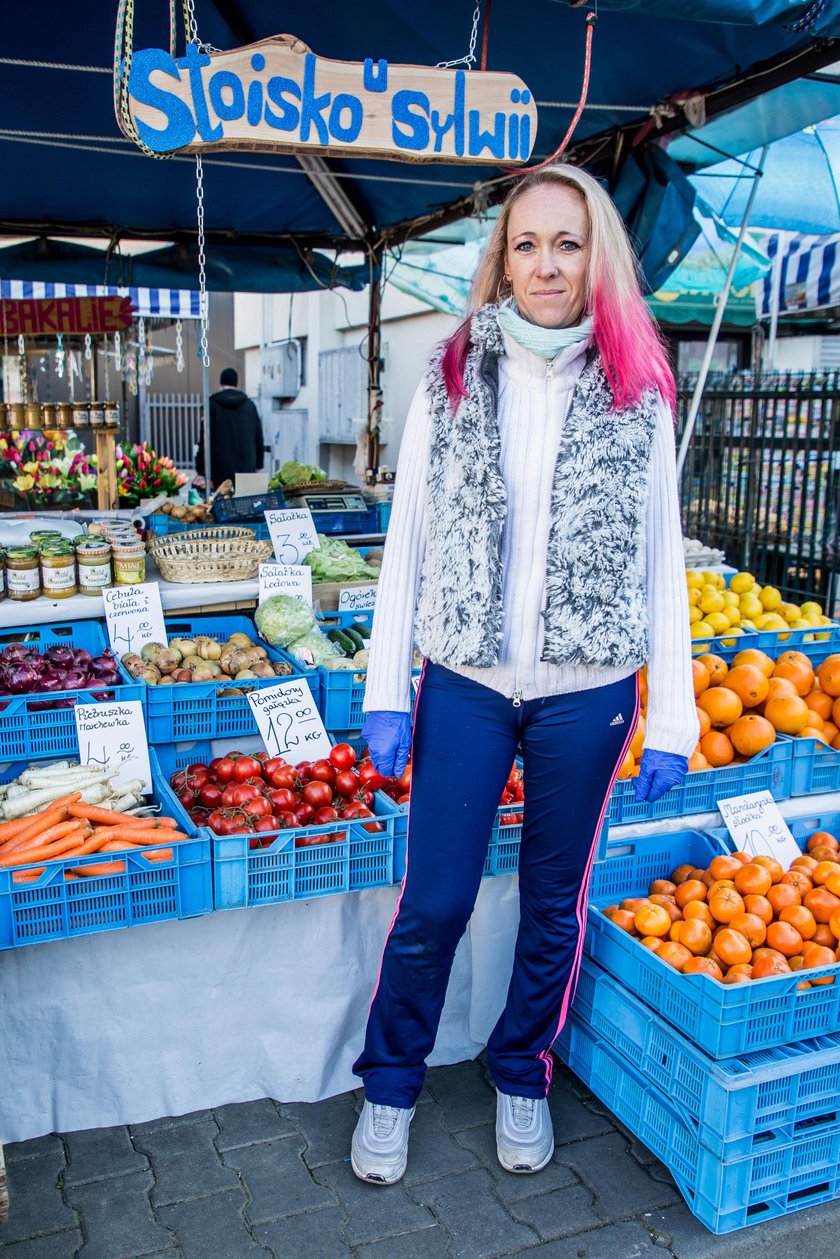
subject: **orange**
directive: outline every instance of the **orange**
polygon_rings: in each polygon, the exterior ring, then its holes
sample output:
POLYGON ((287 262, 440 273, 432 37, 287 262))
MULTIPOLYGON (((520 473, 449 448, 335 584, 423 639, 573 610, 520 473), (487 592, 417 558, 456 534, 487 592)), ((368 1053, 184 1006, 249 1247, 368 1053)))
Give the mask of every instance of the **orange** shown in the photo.
POLYGON ((780 882, 769 889, 766 896, 773 909, 777 917, 785 907, 800 905, 802 901, 802 897, 795 887, 780 882))
MULTIPOLYGON (((709 899, 709 909, 714 919, 719 923, 728 924, 735 915, 744 911, 745 907, 743 899, 736 890, 724 887, 712 893, 709 899)), ((724 961, 728 960, 721 954, 724 961)))
POLYGON ((823 730, 823 735, 833 747, 834 740, 840 735, 840 727, 837 726, 833 720, 824 721, 823 730))
POLYGON ((822 731, 825 724, 822 717, 816 712, 810 709, 809 711, 806 723, 806 729, 811 730, 822 731))
POLYGON ((663 942, 662 937, 650 936, 642 938, 641 942, 643 946, 653 951, 657 951, 663 942))
POLYGON ((635 762, 639 762, 642 755, 646 726, 646 721, 644 716, 640 714, 636 726, 629 750, 633 756, 635 762))
POLYGON ((683 965, 681 969, 683 974, 689 975, 696 974, 703 974, 720 982, 724 977, 720 967, 713 959, 706 957, 692 956, 683 965))
POLYGON ((828 891, 839 898, 840 898, 840 874, 831 874, 827 879, 824 886, 828 891))
POLYGON ((691 959, 692 955, 688 949, 680 943, 672 941, 664 941, 660 949, 656 951, 656 956, 679 971, 686 962, 691 959))
POLYGON ((619 769, 617 776, 619 780, 627 779, 632 776, 632 772, 635 766, 635 759, 632 752, 628 751, 619 769))
POLYGON ((744 899, 745 911, 758 917, 767 925, 773 920, 774 911, 772 906, 764 895, 747 894, 744 899))
POLYGON ((753 859, 754 864, 760 865, 769 871, 774 884, 780 881, 784 872, 783 868, 780 863, 771 857, 764 854, 758 854, 753 859))
POLYGON ((766 924, 757 916, 744 911, 736 914, 730 921, 730 927, 739 932, 747 939, 752 949, 764 944, 767 933, 766 924))
POLYGON ((666 909, 659 905, 649 903, 638 910, 635 915, 634 921, 636 929, 641 936, 653 936, 662 937, 669 933, 671 925, 671 918, 666 909))
POLYGON ((635 934, 635 929, 634 914, 627 910, 617 909, 610 916, 610 920, 618 927, 631 934, 635 934))
POLYGON ((747 980, 752 978, 752 973, 753 969, 752 964, 746 964, 738 963, 730 968, 728 974, 740 980, 747 980))
POLYGON ((694 955, 706 954, 712 943, 712 932, 709 926, 698 918, 682 922, 679 937, 679 943, 685 947, 694 955))
MULTIPOLYGON (((697 706, 706 711, 710 718, 712 727, 720 729, 733 723, 741 716, 743 709, 742 703, 737 694, 726 687, 714 685, 701 694, 697 701, 697 706)), ((701 739, 701 748, 707 756, 701 739)))
POLYGON ((817 677, 822 691, 833 697, 840 697, 840 654, 833 654, 817 667, 817 677))
POLYGON ((661 879, 657 879, 652 881, 649 887, 649 894, 659 894, 669 896, 673 896, 676 891, 676 884, 669 880, 661 879))
POLYGON ((679 884, 676 890, 675 895, 676 904, 682 909, 689 901, 696 900, 705 901, 707 897, 707 890, 705 885, 698 879, 689 879, 684 882, 679 884))
POLYGON ((831 697, 827 697, 831 703, 831 710, 830 715, 833 722, 839 727, 840 727, 840 706, 840 697, 831 700, 831 697))
POLYGON ((768 678, 772 675, 775 664, 774 660, 764 652, 757 649, 746 649, 736 654, 732 662, 733 666, 750 665, 758 668, 768 678))
POLYGON ((709 763, 705 756, 700 751, 695 751, 689 759, 688 768, 688 772, 696 772, 709 769, 710 767, 709 763))
POLYGON ((837 911, 830 917, 828 925, 836 940, 840 940, 840 911, 837 911))
POLYGON ((704 923, 711 929, 715 922, 706 902, 699 900, 691 900, 684 906, 683 916, 686 921, 698 920, 704 923))
POLYGON ((741 863, 730 855, 719 855, 712 859, 709 866, 709 871, 714 879, 733 879, 738 871, 742 869, 741 863))
MULTIPOLYGON (((812 945, 804 951, 804 968, 813 969, 835 964, 836 959, 832 949, 817 945, 812 945)), ((821 986, 834 984, 834 976, 824 976, 819 978, 813 978, 809 981, 814 985, 821 986)))
POLYGON ((793 926, 805 942, 811 940, 817 930, 817 924, 810 910, 802 906, 786 906, 779 912, 779 921, 793 926))
POLYGON ((836 940, 828 922, 822 923, 818 922, 816 930, 809 944, 832 948, 836 945, 836 940))
POLYGON ((809 837, 806 844, 807 852, 811 853, 814 848, 819 847, 826 847, 834 849, 836 851, 840 850, 840 845, 834 835, 825 831, 815 831, 809 837))
POLYGON ((737 752, 747 757, 755 756, 775 742, 776 734, 775 728, 766 718, 754 713, 747 713, 741 717, 734 723, 729 732, 730 741, 737 752))
POLYGON ((689 863, 684 863, 674 869, 670 876, 670 881, 677 885, 685 881, 689 878, 694 867, 689 863))
POLYGON ((768 946, 781 953, 788 958, 800 952, 803 946, 803 939, 799 932, 788 922, 778 921, 770 924, 766 930, 766 937, 768 946))
POLYGON ((833 702, 831 697, 820 691, 811 691, 808 695, 804 697, 806 703, 811 710, 816 713, 825 721, 829 720, 832 716, 833 702))
POLYGON ((695 699, 706 690, 710 685, 710 677, 709 672, 704 665, 699 659, 692 659, 692 667, 694 694, 695 699))
POLYGON ((812 690, 814 681, 814 671, 806 657, 794 658, 794 653, 785 653, 777 661, 774 669, 773 676, 791 681, 800 697, 804 697, 812 690))
POLYGON ((763 897, 772 886, 772 878, 769 872, 761 866, 754 863, 750 863, 741 866, 735 875, 734 880, 736 888, 742 895, 755 895, 763 897))
POLYGON ((781 884, 788 884, 792 886, 799 892, 801 897, 807 891, 811 890, 813 886, 813 882, 804 871, 801 867, 793 867, 785 873, 780 881, 781 884))
POLYGON ((813 915, 818 924, 828 924, 832 916, 840 907, 840 899, 823 888, 815 888, 811 891, 804 894, 803 902, 813 915))
POLYGON ((778 953, 773 956, 762 957, 753 962, 752 980, 755 980, 772 976, 789 973, 791 969, 787 960, 778 953))
POLYGON ((721 657, 711 653, 703 653, 696 657, 697 661, 703 664, 707 670, 710 676, 710 684, 713 686, 719 685, 728 672, 728 665, 721 657))
POLYGON ((787 679, 775 677, 769 678, 767 702, 773 699, 788 697, 797 697, 797 692, 793 683, 787 679))
POLYGON ((797 696, 784 696, 780 698, 768 699, 764 711, 765 716, 778 732, 793 735, 800 733, 806 726, 810 710, 802 699, 797 696))
MULTIPOLYGON (((829 877, 840 872, 840 866, 836 860, 823 858, 819 861, 817 866, 813 872, 812 879, 814 884, 820 886, 824 885, 829 877)), ((832 851, 827 848, 822 851, 832 851)), ((813 851, 821 851, 820 849, 814 849, 813 851)))
POLYGON ((733 760, 735 753, 732 743, 723 732, 715 730, 711 730, 700 739, 701 754, 705 757, 709 765, 713 767, 721 767, 727 765, 733 760))
POLYGON ((726 927, 715 936, 715 950, 726 965, 745 964, 750 963, 752 956, 752 949, 745 936, 730 927, 726 927))
POLYGON ((751 708, 755 707, 766 699, 769 688, 769 681, 763 672, 755 666, 747 664, 743 664, 731 667, 722 684, 726 688, 733 690, 738 696, 744 708, 751 708))
POLYGON ((629 911, 634 914, 640 909, 650 903, 648 897, 634 897, 632 898, 625 898, 620 904, 620 909, 629 911))
POLYGON ((695 708, 699 724, 699 737, 708 732, 711 728, 711 720, 708 713, 705 710, 695 706, 695 708))
POLYGON ((810 876, 815 866, 819 863, 807 854, 803 854, 791 862, 790 871, 800 867, 810 876))

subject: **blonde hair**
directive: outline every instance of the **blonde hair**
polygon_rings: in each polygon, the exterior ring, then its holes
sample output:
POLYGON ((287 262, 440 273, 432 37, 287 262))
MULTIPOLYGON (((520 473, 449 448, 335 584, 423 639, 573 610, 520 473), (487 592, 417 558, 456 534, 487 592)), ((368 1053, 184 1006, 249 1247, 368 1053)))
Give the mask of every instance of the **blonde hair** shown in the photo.
POLYGON ((507 197, 472 282, 468 304, 468 318, 449 341, 443 365, 453 407, 464 394, 463 371, 469 344, 469 314, 481 306, 510 296, 510 284, 504 280, 509 220, 513 206, 529 191, 539 186, 562 186, 574 189, 585 202, 589 220, 589 261, 585 292, 585 313, 593 317, 593 334, 617 407, 636 402, 647 389, 657 389, 673 407, 675 393, 673 377, 662 337, 642 297, 639 267, 624 224, 611 198, 596 179, 582 169, 563 163, 527 174, 516 184, 507 197))

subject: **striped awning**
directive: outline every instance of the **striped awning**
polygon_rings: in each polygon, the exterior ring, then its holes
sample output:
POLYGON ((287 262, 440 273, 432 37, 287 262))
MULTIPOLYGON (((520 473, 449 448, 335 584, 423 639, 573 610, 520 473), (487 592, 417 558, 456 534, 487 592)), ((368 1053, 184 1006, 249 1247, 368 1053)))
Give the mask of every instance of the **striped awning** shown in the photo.
POLYGON ((71 297, 118 296, 131 298, 135 316, 167 318, 196 319, 200 318, 199 301, 199 292, 195 290, 179 290, 164 288, 134 287, 127 288, 102 285, 69 284, 3 279, 0 283, 0 297, 13 300, 48 299, 71 297))
POLYGON ((772 269, 755 284, 757 317, 769 316, 773 309, 774 273, 778 270, 779 315, 840 306, 840 234, 822 235, 803 235, 788 233, 771 233, 764 239, 764 249, 773 261, 772 269))

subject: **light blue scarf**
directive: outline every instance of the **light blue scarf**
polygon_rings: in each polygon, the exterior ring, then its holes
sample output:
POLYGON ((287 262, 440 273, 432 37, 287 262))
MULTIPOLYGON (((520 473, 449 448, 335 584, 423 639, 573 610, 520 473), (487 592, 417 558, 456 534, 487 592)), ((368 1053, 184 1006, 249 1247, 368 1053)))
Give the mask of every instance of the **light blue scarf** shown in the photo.
POLYGON ((578 325, 561 328, 548 328, 529 322, 520 315, 515 301, 511 298, 499 307, 497 314, 499 326, 521 346, 548 360, 553 360, 562 349, 585 340, 592 334, 593 320, 591 316, 585 317, 578 325))

